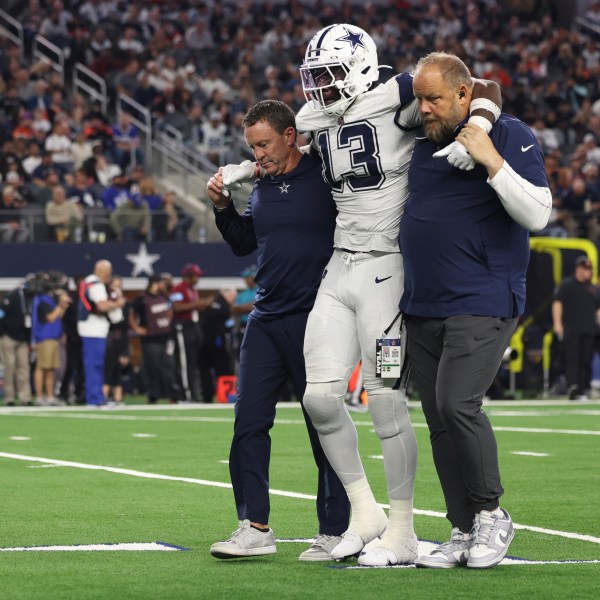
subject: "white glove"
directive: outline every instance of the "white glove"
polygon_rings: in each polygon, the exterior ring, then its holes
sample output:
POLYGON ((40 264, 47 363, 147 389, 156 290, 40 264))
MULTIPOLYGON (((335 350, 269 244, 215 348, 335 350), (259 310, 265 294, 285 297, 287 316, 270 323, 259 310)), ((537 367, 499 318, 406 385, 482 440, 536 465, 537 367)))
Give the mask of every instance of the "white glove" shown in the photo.
POLYGON ((222 168, 222 173, 224 189, 229 190, 237 190, 241 188, 243 182, 250 181, 254 181, 257 177, 258 163, 247 160, 239 164, 231 164, 227 165, 222 168))
POLYGON ((457 141, 456 140, 443 149, 434 153, 433 157, 437 158, 446 157, 449 164, 461 170, 472 170, 476 164, 463 144, 457 141))

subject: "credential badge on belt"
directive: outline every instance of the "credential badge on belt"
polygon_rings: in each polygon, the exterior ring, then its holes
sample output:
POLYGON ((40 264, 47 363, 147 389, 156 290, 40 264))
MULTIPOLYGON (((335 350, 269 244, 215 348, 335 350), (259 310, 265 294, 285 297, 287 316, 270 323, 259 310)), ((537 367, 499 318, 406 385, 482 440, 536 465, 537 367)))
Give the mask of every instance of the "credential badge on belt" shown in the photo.
POLYGON ((401 339, 376 339, 376 377, 383 378, 392 378, 396 379, 400 377, 401 369, 401 339))

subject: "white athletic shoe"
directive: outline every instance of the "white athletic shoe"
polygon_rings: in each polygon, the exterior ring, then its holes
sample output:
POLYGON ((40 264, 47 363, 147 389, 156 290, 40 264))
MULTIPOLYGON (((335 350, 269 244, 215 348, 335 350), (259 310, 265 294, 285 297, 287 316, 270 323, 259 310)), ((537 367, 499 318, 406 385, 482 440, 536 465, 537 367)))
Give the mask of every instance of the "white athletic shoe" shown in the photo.
POLYGON ((251 526, 249 520, 242 520, 240 524, 239 528, 234 532, 229 540, 218 542, 212 545, 210 549, 211 555, 217 558, 224 559, 264 555, 277 553, 274 537, 272 528, 266 532, 262 532, 251 526))
POLYGON ((491 512, 483 511, 475 515, 473 531, 473 542, 469 554, 467 566, 471 568, 490 568, 500 563, 505 556, 514 537, 514 531, 511 516, 502 508, 502 516, 496 515, 491 512))
POLYGON ((472 538, 470 534, 463 534, 459 528, 452 528, 450 541, 441 544, 435 548, 427 555, 419 556, 415 561, 416 567, 439 568, 452 568, 466 565, 469 555, 470 548, 472 544, 472 538))
POLYGON ((366 546, 358 559, 358 564, 364 566, 379 567, 413 563, 417 557, 418 551, 418 542, 415 533, 397 540, 386 539, 385 533, 381 540, 375 540, 366 546))
POLYGON ((377 506, 377 512, 367 525, 363 522, 354 524, 351 522, 347 531, 342 536, 342 540, 331 552, 331 556, 336 560, 358 555, 368 543, 382 535, 387 526, 388 520, 385 512, 381 507, 377 506))
POLYGON ((314 542, 311 547, 300 554, 299 559, 301 561, 327 561, 332 560, 331 551, 339 544, 342 539, 342 536, 332 536, 323 534, 319 534, 315 538, 314 542))

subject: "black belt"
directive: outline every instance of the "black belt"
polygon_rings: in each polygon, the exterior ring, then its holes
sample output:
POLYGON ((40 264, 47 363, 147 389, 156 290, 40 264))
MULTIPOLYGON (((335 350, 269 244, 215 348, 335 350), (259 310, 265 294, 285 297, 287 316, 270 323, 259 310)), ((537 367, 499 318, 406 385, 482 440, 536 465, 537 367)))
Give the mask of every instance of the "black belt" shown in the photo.
POLYGON ((354 254, 360 253, 363 251, 349 250, 351 249, 340 248, 340 252, 341 251, 345 253, 354 254))

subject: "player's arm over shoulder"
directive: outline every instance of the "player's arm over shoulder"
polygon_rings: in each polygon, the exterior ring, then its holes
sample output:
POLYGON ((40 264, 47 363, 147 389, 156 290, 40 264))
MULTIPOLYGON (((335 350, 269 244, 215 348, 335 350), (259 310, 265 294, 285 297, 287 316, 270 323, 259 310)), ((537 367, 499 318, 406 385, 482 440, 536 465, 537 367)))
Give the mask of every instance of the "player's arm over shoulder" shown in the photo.
MULTIPOLYGON (((471 117, 483 117, 493 125, 499 117, 502 110, 503 105, 501 87, 494 81, 473 78, 473 89, 470 108, 470 113, 471 117)), ((485 128, 488 132, 490 130, 485 128)))

